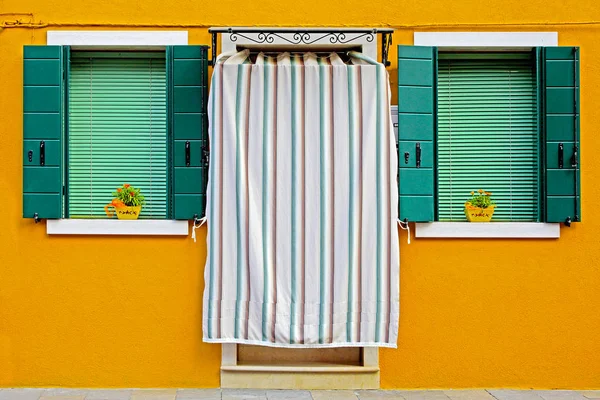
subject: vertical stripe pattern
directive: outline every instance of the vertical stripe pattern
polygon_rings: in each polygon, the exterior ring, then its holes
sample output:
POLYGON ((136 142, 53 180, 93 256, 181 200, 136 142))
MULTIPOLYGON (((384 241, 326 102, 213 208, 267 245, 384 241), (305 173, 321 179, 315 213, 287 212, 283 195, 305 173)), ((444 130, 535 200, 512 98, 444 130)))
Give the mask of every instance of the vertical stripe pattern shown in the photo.
POLYGON ((325 58, 314 54, 252 55, 247 51, 220 56, 213 73, 208 111, 211 148, 207 211, 209 229, 204 300, 204 341, 211 342, 258 344, 283 347, 396 346, 399 314, 399 260, 397 218, 396 154, 389 110, 390 94, 387 73, 381 64, 353 52, 345 62, 335 52, 325 58))

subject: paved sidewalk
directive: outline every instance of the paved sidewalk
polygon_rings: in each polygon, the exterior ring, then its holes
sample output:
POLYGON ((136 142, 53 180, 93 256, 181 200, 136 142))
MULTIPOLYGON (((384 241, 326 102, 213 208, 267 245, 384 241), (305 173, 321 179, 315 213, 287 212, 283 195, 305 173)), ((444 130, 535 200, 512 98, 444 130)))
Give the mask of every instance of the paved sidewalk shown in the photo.
POLYGON ((337 391, 315 390, 311 391, 301 390, 249 390, 221 389, 0 389, 0 400, 245 400, 371 400, 386 399, 409 400, 581 400, 600 399, 600 390, 581 391, 561 390, 408 390, 345 390, 337 391))

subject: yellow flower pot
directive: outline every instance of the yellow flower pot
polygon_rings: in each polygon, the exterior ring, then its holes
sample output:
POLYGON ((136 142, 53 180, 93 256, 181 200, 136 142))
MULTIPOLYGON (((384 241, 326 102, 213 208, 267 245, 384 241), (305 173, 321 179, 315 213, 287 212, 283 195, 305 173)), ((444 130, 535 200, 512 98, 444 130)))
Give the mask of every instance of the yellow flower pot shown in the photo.
POLYGON ((465 202, 465 214, 469 222, 490 222, 494 213, 495 205, 490 206, 486 208, 477 207, 473 206, 470 202, 465 202))
POLYGON ((141 206, 121 206, 123 207, 119 207, 115 208, 116 213, 118 219, 127 220, 137 220, 141 211, 141 206))

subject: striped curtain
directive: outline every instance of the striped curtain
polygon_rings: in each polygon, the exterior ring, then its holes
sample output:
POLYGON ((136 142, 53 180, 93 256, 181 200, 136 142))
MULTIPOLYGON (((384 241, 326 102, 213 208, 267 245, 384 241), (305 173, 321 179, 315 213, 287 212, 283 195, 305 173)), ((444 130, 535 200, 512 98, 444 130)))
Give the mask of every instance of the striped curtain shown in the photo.
POLYGON ((396 149, 391 125, 388 75, 383 65, 354 52, 345 61, 335 53, 323 58, 311 53, 298 55, 282 54, 274 57, 243 52, 220 57, 214 69, 209 100, 209 128, 211 152, 207 209, 206 213, 209 227, 203 314, 204 342, 241 343, 283 347, 396 346, 399 314, 399 253, 397 219, 396 149))

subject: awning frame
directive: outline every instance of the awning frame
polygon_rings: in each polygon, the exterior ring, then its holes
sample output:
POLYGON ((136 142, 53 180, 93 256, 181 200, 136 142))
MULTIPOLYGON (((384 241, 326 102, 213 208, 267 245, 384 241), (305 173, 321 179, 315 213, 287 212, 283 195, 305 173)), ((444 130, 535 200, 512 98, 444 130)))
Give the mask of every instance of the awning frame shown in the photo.
POLYGON ((346 45, 356 41, 363 39, 369 42, 376 40, 377 33, 381 35, 381 61, 386 67, 391 64, 388 60, 389 48, 392 42, 392 34, 394 30, 390 28, 302 28, 248 27, 211 27, 208 32, 212 35, 211 58, 211 65, 214 66, 218 52, 217 35, 227 34, 232 42, 236 42, 240 37, 257 44, 272 44, 277 38, 291 45, 312 45, 324 39, 328 40, 330 44, 334 44, 346 45), (348 33, 353 36, 347 37, 348 33))

